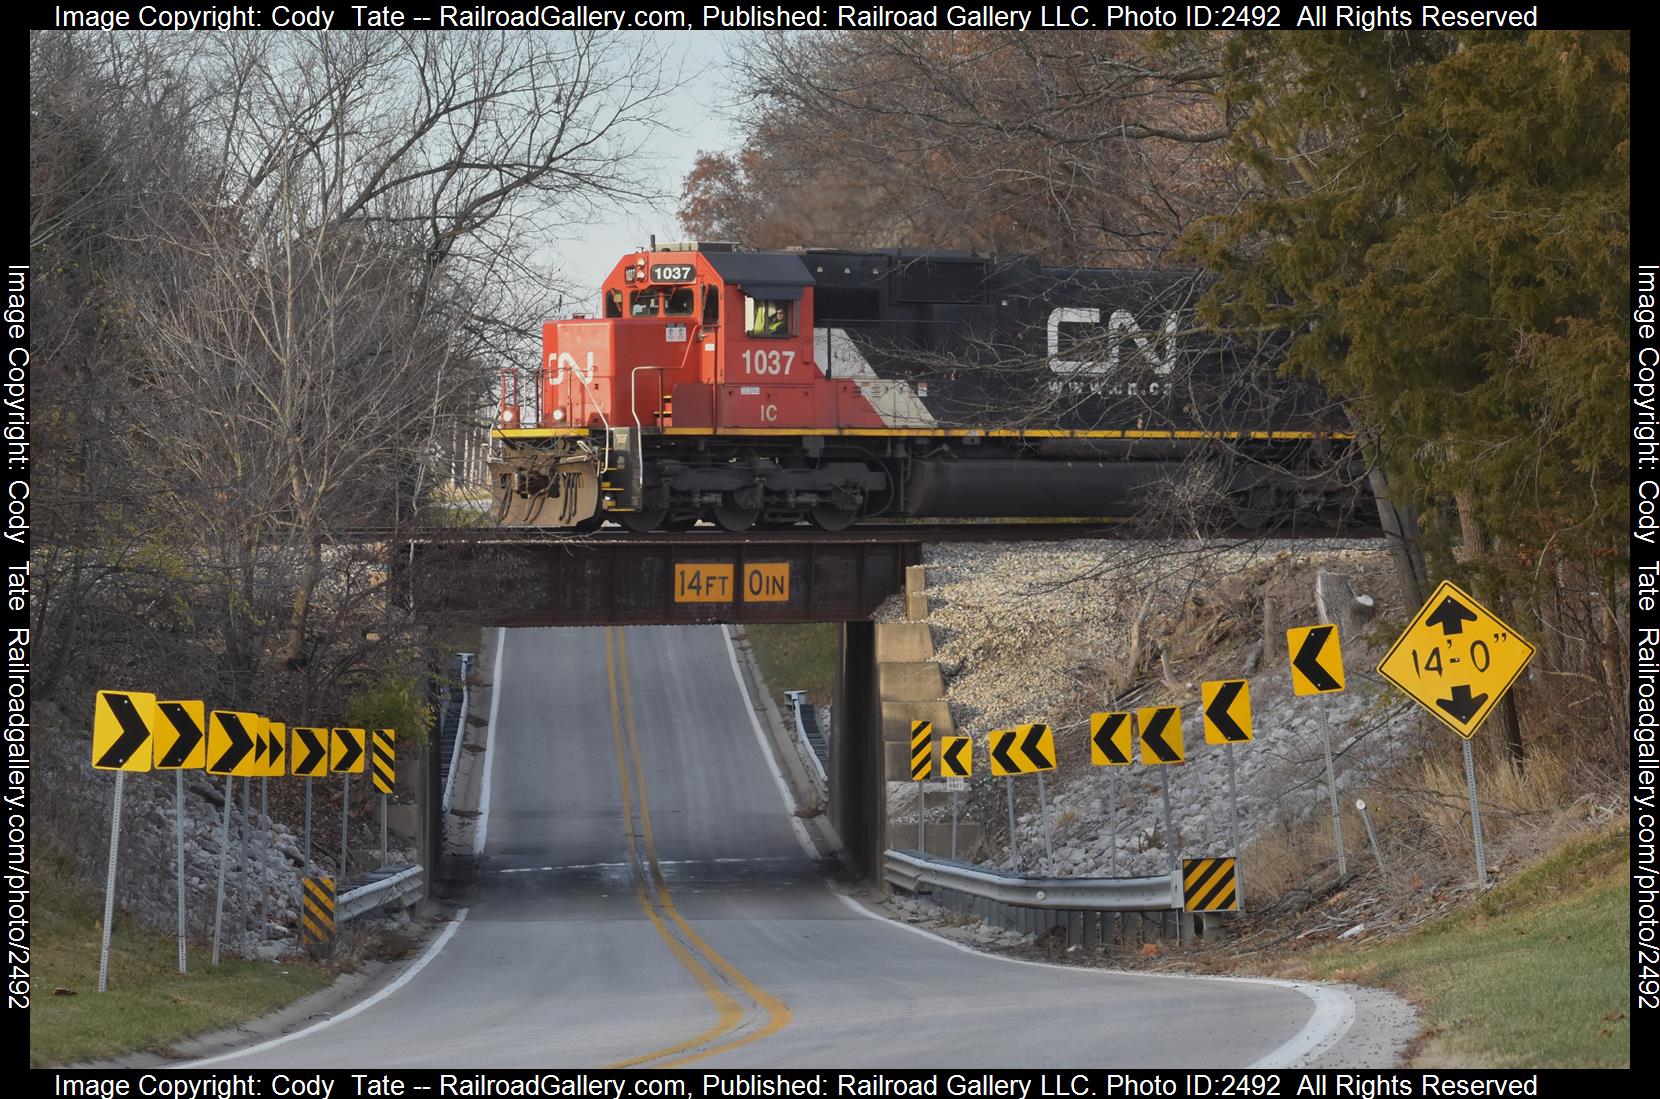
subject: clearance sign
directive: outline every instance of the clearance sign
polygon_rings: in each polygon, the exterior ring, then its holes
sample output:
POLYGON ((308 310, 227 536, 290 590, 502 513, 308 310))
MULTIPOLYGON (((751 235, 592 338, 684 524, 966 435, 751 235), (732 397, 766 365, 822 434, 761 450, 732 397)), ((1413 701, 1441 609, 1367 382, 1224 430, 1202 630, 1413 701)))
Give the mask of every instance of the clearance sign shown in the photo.
POLYGON ((790 565, 786 562, 745 564, 739 577, 737 567, 730 563, 677 563, 674 567, 674 601, 680 603, 788 602, 790 586, 790 565))

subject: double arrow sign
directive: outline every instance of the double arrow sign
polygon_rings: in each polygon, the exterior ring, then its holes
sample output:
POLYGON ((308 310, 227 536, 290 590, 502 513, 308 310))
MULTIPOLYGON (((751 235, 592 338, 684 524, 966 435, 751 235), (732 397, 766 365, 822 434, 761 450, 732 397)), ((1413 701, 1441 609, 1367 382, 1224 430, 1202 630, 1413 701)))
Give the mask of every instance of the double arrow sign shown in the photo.
MULTIPOLYGON (((1135 727, 1140 728, 1141 762, 1146 765, 1179 764, 1185 761, 1185 749, 1179 706, 1141 708, 1134 717, 1128 712, 1103 712, 1091 716, 1091 763, 1096 766, 1117 766, 1130 764, 1135 727)), ((1209 681, 1202 685, 1203 715, 1207 744, 1247 743, 1252 738, 1248 680, 1209 681)))
POLYGON ((1054 770, 1055 756, 1052 732, 1047 724, 1039 723, 1019 726, 1012 730, 994 730, 988 736, 991 771, 993 775, 1004 776, 1054 770))
POLYGON ((1130 764, 1134 729, 1139 724, 1141 735, 1141 762, 1148 765, 1181 763, 1185 759, 1179 707, 1152 707, 1139 710, 1134 721, 1130 712, 1109 712, 1093 714, 1091 718, 1091 763, 1097 766, 1117 766, 1130 764))

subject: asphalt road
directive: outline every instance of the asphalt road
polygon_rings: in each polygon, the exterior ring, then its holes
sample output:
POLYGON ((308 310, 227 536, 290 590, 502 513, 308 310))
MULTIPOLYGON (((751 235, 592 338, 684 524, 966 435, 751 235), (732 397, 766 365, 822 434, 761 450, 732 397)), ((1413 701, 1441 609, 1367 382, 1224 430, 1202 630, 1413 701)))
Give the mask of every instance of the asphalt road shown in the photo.
POLYGON ((1080 971, 982 956, 871 915, 825 886, 798 838, 736 674, 729 644, 719 627, 509 630, 498 669, 485 854, 479 898, 427 963, 393 991, 350 1017, 213 1062, 215 1066, 436 1068, 681 1066, 850 1068, 1233 1067, 1291 1063, 1339 1031, 1349 1001, 1339 992, 1318 999, 1285 985, 1080 971))

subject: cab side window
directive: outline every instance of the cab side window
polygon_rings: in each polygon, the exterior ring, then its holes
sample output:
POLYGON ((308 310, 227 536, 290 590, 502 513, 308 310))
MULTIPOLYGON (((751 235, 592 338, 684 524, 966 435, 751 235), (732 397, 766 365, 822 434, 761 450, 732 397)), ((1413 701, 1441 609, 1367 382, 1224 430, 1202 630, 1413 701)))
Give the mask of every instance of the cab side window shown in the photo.
POLYGON ((702 324, 712 326, 719 324, 719 301, 720 297, 719 288, 711 286, 705 288, 704 296, 702 324))
POLYGON ((745 296, 745 330, 749 336, 757 338, 785 338, 794 334, 794 301, 758 299, 745 296))
POLYGON ((688 317, 693 315, 695 304, 695 293, 693 287, 683 286, 668 290, 664 312, 666 316, 675 317, 688 317))
POLYGON ((605 293, 604 314, 606 318, 620 318, 623 314, 623 295, 621 290, 614 289, 605 293))

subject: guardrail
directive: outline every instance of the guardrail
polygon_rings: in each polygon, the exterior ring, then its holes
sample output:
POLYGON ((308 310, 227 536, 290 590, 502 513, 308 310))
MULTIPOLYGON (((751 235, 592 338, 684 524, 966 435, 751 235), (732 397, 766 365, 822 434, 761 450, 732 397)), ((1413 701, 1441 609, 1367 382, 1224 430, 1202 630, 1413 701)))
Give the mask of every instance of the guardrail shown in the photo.
POLYGON ((818 776, 821 789, 828 781, 824 763, 820 757, 817 746, 807 732, 803 716, 803 707, 807 692, 800 690, 790 690, 785 692, 793 707, 795 727, 799 743, 805 748, 805 752, 818 776))
POLYGON ((1129 912, 1182 909, 1181 881, 1176 873, 1136 878, 1035 878, 906 851, 890 850, 884 853, 887 881, 915 893, 921 885, 948 889, 1004 904, 1036 909, 1129 912))
POLYGON ((372 880, 339 895, 336 901, 335 920, 338 924, 396 901, 411 904, 420 899, 424 880, 423 867, 417 865, 387 867, 375 872, 372 880))
POLYGON ((1030 877, 905 850, 887 850, 883 856, 887 884, 912 893, 932 893, 937 902, 973 912, 984 920, 1035 935, 1063 928, 1067 944, 1094 947, 1119 942, 1125 945, 1182 935, 1182 885, 1179 873, 1127 878, 1046 878, 1030 877))
MULTIPOLYGON (((451 805, 456 773, 460 761, 462 745, 467 733, 466 723, 469 711, 469 691, 467 681, 470 677, 472 661, 472 653, 458 654, 461 680, 456 732, 445 779, 441 805, 442 819, 446 819, 451 805)), ((440 719, 440 728, 447 715, 440 719)))

